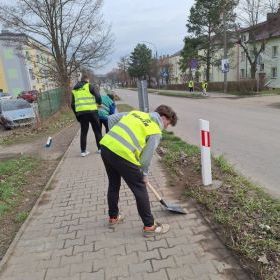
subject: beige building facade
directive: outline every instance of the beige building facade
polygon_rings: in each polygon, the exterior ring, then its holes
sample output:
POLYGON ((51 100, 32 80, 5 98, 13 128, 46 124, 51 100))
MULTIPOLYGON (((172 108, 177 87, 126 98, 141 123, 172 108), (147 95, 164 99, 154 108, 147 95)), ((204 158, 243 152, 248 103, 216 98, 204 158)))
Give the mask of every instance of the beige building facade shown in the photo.
POLYGON ((22 33, 13 33, 6 31, 2 31, 0 34, 0 90, 9 93, 14 96, 16 96, 22 91, 37 90, 40 92, 55 88, 56 84, 52 81, 48 75, 45 66, 52 62, 52 57, 50 52, 44 45, 32 38, 22 33))

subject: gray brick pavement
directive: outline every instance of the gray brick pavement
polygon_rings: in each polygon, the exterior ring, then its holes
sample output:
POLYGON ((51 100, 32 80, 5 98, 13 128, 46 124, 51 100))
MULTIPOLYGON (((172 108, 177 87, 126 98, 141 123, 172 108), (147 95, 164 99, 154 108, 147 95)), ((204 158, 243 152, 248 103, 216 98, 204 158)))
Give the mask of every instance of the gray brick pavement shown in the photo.
MULTIPOLYGON (((127 186, 123 184, 120 196, 120 208, 126 217, 126 221, 115 229, 108 229, 107 224, 107 207, 106 200, 107 178, 100 156, 94 153, 93 134, 89 134, 89 148, 93 152, 87 157, 81 158, 79 154, 79 138, 76 137, 54 177, 51 188, 46 191, 37 207, 34 211, 17 242, 13 244, 10 254, 3 259, 6 263, 1 265, 0 280, 50 280, 67 279, 71 280, 102 279, 142 279, 162 280, 183 279, 203 279, 207 280, 232 279, 249 279, 226 248, 220 242, 193 205, 185 202, 183 206, 187 209, 188 215, 175 215, 163 209, 151 193, 150 196, 153 214, 159 222, 168 222, 171 226, 171 231, 161 237, 145 239, 141 235, 142 224, 137 212, 133 196, 127 186)), ((168 200, 178 199, 178 196, 172 197, 172 191, 165 186, 165 177, 158 162, 154 160, 152 166, 150 180, 168 200)))

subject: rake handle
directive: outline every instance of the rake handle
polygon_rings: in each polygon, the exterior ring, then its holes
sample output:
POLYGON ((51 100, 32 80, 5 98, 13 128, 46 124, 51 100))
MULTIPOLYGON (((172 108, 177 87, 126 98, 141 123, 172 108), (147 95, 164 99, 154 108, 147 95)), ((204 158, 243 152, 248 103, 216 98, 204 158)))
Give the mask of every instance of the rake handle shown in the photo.
POLYGON ((146 184, 150 190, 151 190, 159 201, 163 206, 167 207, 167 205, 165 201, 163 200, 159 194, 152 185, 148 182, 146 184))
POLYGON ((163 200, 162 199, 160 195, 159 194, 152 185, 148 182, 146 184, 148 187, 154 194, 159 201, 163 200))

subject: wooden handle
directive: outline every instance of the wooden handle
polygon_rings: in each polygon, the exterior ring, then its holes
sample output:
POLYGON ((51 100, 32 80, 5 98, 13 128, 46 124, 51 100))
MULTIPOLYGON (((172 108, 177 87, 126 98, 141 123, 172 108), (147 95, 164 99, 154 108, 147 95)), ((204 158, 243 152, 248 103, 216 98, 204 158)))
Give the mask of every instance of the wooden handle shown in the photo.
POLYGON ((152 185, 148 182, 146 184, 148 187, 154 194, 159 201, 163 200, 162 199, 161 197, 152 185))

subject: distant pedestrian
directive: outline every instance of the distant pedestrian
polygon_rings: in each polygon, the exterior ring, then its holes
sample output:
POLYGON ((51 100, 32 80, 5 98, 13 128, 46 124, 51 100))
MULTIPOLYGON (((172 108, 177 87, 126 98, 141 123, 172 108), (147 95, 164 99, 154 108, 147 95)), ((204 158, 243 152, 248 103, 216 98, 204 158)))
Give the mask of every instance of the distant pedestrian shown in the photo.
POLYGON ((89 78, 85 73, 80 80, 74 87, 72 91, 72 96, 71 107, 77 119, 80 123, 81 130, 80 139, 81 156, 83 157, 87 156, 90 152, 86 150, 87 144, 87 136, 90 123, 95 136, 96 142, 99 154, 100 152, 100 145, 99 143, 102 137, 100 124, 98 114, 97 104, 101 105, 101 98, 99 93, 95 87, 89 83, 89 78))
POLYGON ((208 84, 206 80, 201 82, 203 83, 201 84, 202 88, 202 94, 205 96, 207 96, 207 92, 208 84))
POLYGON ((114 95, 112 94, 109 94, 105 95, 101 95, 102 103, 99 107, 98 109, 98 113, 101 127, 102 130, 102 125, 104 125, 106 133, 109 131, 108 124, 108 116, 114 114, 115 112, 115 108, 114 95))
POLYGON ((188 82, 189 92, 193 92, 194 88, 194 84, 193 80, 191 80, 188 82))
POLYGON ((107 195, 109 210, 109 226, 113 227, 122 222, 124 218, 119 212, 118 204, 121 181, 121 176, 135 195, 138 212, 144 224, 143 231, 143 235, 146 237, 158 235, 165 233, 169 230, 169 225, 155 222, 151 212, 149 198, 146 186, 149 166, 153 155, 161 139, 161 131, 170 125, 175 126, 177 122, 177 115, 171 108, 165 105, 160 105, 153 113, 146 113, 139 111, 132 111, 128 113, 120 113, 109 116, 108 120, 110 131, 101 139, 101 154, 106 170, 109 181, 108 193, 107 195))

